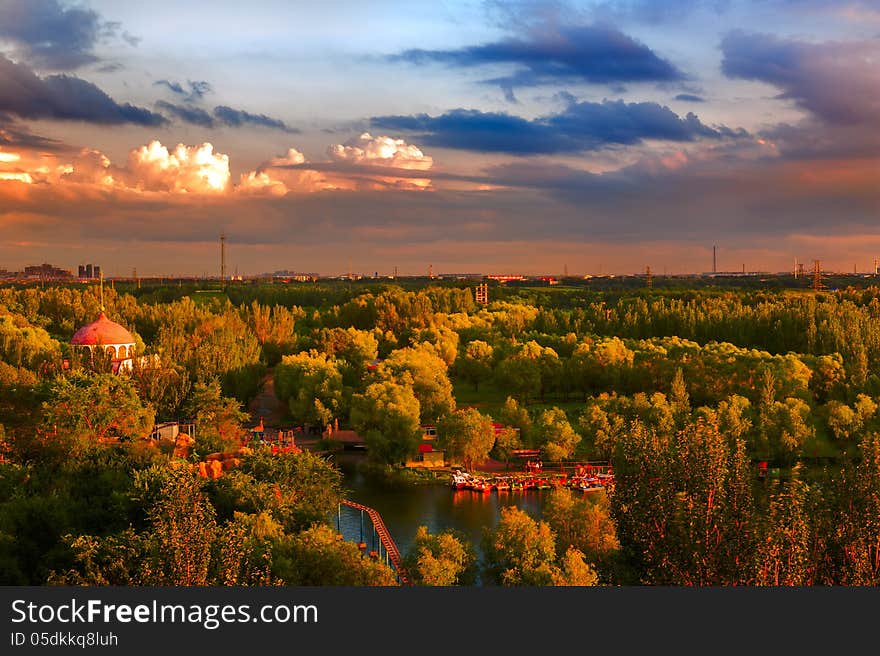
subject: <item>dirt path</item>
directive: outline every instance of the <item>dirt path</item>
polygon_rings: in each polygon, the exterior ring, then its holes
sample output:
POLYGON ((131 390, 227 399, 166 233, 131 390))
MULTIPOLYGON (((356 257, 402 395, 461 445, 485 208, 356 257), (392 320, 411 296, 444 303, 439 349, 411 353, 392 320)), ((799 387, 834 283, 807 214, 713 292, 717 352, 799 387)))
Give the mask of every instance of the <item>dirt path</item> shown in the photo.
POLYGON ((257 422, 262 418, 266 427, 277 427, 282 425, 285 413, 285 409, 275 394, 273 373, 270 370, 265 377, 262 389, 252 401, 249 408, 253 420, 257 422))

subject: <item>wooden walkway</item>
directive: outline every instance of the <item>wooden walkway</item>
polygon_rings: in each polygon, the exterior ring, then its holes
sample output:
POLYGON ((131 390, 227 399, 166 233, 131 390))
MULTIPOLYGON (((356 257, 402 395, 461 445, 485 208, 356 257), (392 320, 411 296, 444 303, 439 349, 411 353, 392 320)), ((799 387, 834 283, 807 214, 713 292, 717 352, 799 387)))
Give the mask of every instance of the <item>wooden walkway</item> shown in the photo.
POLYGON ((380 514, 375 509, 358 503, 343 499, 341 504, 364 513, 368 515, 373 525, 381 544, 384 548, 388 557, 395 569, 399 580, 402 585, 411 585, 411 581, 407 572, 403 565, 401 555, 380 514))

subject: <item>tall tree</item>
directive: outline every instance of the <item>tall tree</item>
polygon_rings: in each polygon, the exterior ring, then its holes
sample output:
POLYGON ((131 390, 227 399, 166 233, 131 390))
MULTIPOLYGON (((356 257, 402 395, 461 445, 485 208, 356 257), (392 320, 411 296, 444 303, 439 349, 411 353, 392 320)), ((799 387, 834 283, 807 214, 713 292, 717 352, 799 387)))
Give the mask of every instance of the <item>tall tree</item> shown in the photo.
POLYGON ((336 360, 313 350, 293 355, 284 356, 275 369, 274 376, 276 393, 279 399, 288 403, 291 415, 299 421, 311 424, 324 425, 346 413, 348 403, 345 394, 342 376, 336 360))
POLYGON ((436 586, 472 585, 476 582, 477 566, 476 552, 463 536, 452 530, 445 530, 436 534, 429 533, 426 526, 420 526, 417 530, 413 544, 405 559, 405 566, 417 585, 436 586))
POLYGON ((420 404, 411 387, 407 385, 385 380, 369 385, 363 394, 356 394, 352 399, 351 422, 355 429, 365 436, 370 456, 380 462, 395 463, 402 463, 417 452, 421 437, 420 422, 420 404))
POLYGON ((448 459, 460 459, 466 470, 471 470, 476 465, 485 461, 495 442, 495 431, 491 419, 472 407, 458 410, 442 419, 437 426, 438 441, 448 455, 448 459))

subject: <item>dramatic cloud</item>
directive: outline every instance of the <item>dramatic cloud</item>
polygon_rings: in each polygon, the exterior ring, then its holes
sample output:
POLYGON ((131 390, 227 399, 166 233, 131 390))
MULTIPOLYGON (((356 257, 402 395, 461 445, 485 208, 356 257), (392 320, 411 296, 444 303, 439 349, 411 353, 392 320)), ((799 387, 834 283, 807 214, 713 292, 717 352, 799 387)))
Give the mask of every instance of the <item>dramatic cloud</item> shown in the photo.
MULTIPOLYGON (((171 151, 156 140, 148 144, 130 151, 125 166, 116 165, 102 152, 92 149, 84 149, 68 160, 53 156, 36 156, 32 154, 16 154, 17 171, 27 176, 22 181, 56 189, 69 194, 71 184, 83 187, 99 187, 102 191, 133 192, 157 192, 167 194, 220 194, 230 191, 229 159, 227 155, 215 152, 211 143, 189 146, 180 143, 171 151)), ((80 191, 87 197, 91 191, 85 188, 80 191)))
POLYGON ((72 157, 9 147, 0 148, 0 179, 53 188, 62 193, 87 197, 96 193, 113 193, 119 198, 146 192, 183 198, 194 195, 282 196, 289 193, 304 194, 335 190, 427 189, 431 183, 422 173, 432 166, 433 160, 416 147, 399 139, 365 134, 343 145, 329 147, 330 161, 311 164, 299 150, 291 148, 283 155, 272 158, 253 171, 242 173, 236 186, 232 184, 228 155, 214 151, 212 144, 189 145, 179 144, 171 150, 157 140, 131 150, 124 165, 116 165, 102 152, 92 149, 83 149, 72 157))
POLYGON ((337 188, 320 172, 306 168, 299 168, 308 162, 302 152, 290 147, 285 155, 275 157, 261 165, 256 171, 252 171, 242 174, 236 190, 239 194, 252 195, 260 195, 283 196, 289 192, 306 193, 329 190, 337 188))
POLYGON ((207 128, 222 126, 238 128, 254 126, 280 130, 287 133, 299 133, 297 129, 287 126, 283 121, 263 115, 255 115, 241 110, 237 110, 224 106, 215 107, 212 113, 191 104, 180 105, 161 100, 156 102, 156 107, 161 110, 184 122, 207 128))
POLYGON ((79 78, 65 75, 53 75, 41 78, 24 65, 15 63, 0 55, 0 112, 7 112, 26 119, 51 119, 78 120, 101 124, 134 124, 150 126, 161 125, 167 121, 160 115, 128 103, 119 104, 95 85, 79 78))
POLYGON ((180 105, 161 100, 156 102, 156 107, 182 121, 208 128, 214 127, 215 123, 214 118, 205 110, 199 107, 195 107, 190 105, 180 105))
POLYGON ((827 123, 842 125, 853 123, 875 123, 880 110, 880 40, 845 42, 810 43, 802 41, 784 39, 771 35, 735 31, 726 35, 720 44, 723 53, 722 70, 727 77, 765 82, 782 90, 781 97, 792 100, 799 106, 827 123))
POLYGON ((185 88, 178 82, 173 82, 166 79, 155 81, 153 86, 163 86, 167 88, 172 92, 183 97, 189 102, 201 100, 206 94, 214 92, 211 84, 206 81, 199 81, 187 80, 187 88, 185 88))
POLYGON ((289 127, 281 120, 272 118, 262 114, 252 114, 246 111, 234 109, 230 107, 221 105, 214 108, 214 118, 223 124, 231 127, 254 126, 264 127, 281 130, 290 133, 298 133, 299 130, 289 127))
MULTIPOLYGON (((0 42, 7 42, 12 46, 15 56, 41 68, 60 70, 72 70, 99 60, 93 53, 94 46, 103 38, 115 35, 119 25, 101 20, 100 16, 93 10, 79 6, 65 6, 57 0, 4 0, 0 5, 0 42)), ((131 39, 125 32, 122 38, 131 39)))
POLYGON ((457 109, 436 117, 427 115, 374 117, 370 122, 379 127, 418 133, 417 139, 428 145, 484 152, 500 152, 524 155, 575 152, 594 150, 613 145, 631 145, 650 139, 684 142, 699 139, 737 138, 746 136, 746 132, 725 127, 710 127, 704 124, 692 112, 681 118, 667 107, 648 102, 634 103, 607 100, 600 103, 584 102, 571 104, 562 112, 531 120, 502 113, 488 113, 475 110, 457 109))
POLYGON ((507 64, 515 66, 514 72, 508 76, 487 80, 506 89, 564 82, 584 82, 604 84, 627 82, 670 82, 682 80, 685 76, 674 65, 657 55, 645 45, 611 27, 599 25, 575 26, 544 25, 531 29, 527 38, 512 38, 492 43, 453 50, 429 50, 415 49, 393 56, 391 60, 421 64, 433 62, 459 67, 507 64))
POLYGON ((431 168, 433 164, 433 159, 425 154, 415 145, 408 144, 403 140, 385 136, 374 137, 368 133, 363 133, 358 137, 350 140, 344 144, 331 145, 326 152, 332 160, 357 164, 376 165, 406 169, 426 170, 431 168))
POLYGON ((226 154, 214 153, 211 143, 204 143, 198 146, 187 146, 179 143, 171 152, 158 141, 154 141, 149 144, 130 152, 128 160, 128 170, 133 179, 133 187, 151 191, 166 191, 186 193, 213 193, 226 191, 230 181, 229 158, 226 154))
POLYGON ((58 141, 35 134, 26 126, 15 121, 10 117, 0 113, 0 146, 53 151, 63 150, 67 148, 64 144, 58 141))
POLYGON ((433 165, 433 158, 423 153, 418 147, 401 139, 364 133, 342 144, 334 144, 326 149, 330 162, 308 162, 301 152, 291 147, 284 156, 273 158, 254 171, 243 174, 236 189, 239 193, 281 195, 288 193, 306 193, 335 190, 339 191, 399 189, 422 190, 431 188, 431 179, 410 172, 428 171, 433 165))

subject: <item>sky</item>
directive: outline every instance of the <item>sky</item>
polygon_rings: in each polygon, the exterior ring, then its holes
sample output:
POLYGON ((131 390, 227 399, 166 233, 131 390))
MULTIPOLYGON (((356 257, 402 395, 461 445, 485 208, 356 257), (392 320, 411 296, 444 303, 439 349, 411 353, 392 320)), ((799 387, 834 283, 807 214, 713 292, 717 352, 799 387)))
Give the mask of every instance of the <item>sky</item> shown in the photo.
POLYGON ((572 274, 689 273, 710 271, 715 245, 719 271, 781 271, 819 259, 827 270, 869 272, 880 251, 880 0, 599 0, 576 2, 340 0, 321 3, 280 0, 120 3, 113 0, 0 0, 0 270, 47 262, 75 271, 78 264, 99 263, 107 276, 220 275, 220 234, 225 232, 227 272, 248 275, 284 270, 336 275, 458 273, 572 274))

